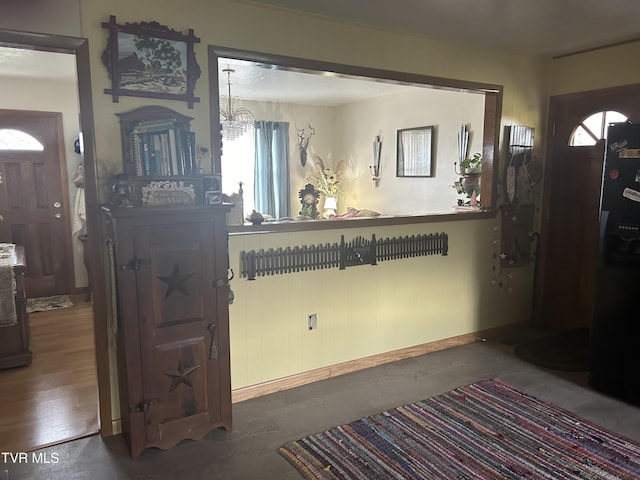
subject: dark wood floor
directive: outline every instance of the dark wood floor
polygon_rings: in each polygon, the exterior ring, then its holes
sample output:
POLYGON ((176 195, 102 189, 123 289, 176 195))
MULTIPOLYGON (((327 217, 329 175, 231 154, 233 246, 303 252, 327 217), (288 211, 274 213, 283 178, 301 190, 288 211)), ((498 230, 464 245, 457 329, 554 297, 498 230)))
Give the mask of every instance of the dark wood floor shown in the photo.
POLYGON ((9 470, 10 480, 116 480, 301 480, 301 475, 276 451, 281 444, 369 415, 445 392, 453 388, 483 379, 496 377, 532 395, 565 408, 605 428, 640 442, 640 409, 592 390, 586 384, 586 372, 555 372, 527 363, 512 353, 514 347, 491 339, 424 355, 359 371, 233 404, 233 431, 216 429, 199 441, 185 440, 169 450, 147 449, 136 459, 131 459, 122 435, 105 438, 95 435, 37 451, 50 458, 56 455, 59 460, 57 464, 6 462, 0 468, 9 470))
POLYGON ((98 432, 98 407, 94 341, 91 303, 86 302, 85 295, 72 296, 74 307, 30 314, 32 362, 31 366, 0 370, 0 452, 27 452, 43 447, 92 434, 98 432))

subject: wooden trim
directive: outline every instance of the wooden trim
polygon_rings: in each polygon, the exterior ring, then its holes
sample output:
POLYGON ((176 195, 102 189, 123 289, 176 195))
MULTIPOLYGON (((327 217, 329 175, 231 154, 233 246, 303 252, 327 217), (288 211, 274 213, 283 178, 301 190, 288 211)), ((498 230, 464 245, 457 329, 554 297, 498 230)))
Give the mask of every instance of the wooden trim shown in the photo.
POLYGON ((99 422, 102 436, 112 436, 111 398, 111 390, 108 351, 108 341, 107 300, 105 294, 105 281, 104 277, 99 219, 98 182, 95 148, 95 134, 90 72, 90 53, 87 39, 83 38, 0 29, 0 45, 11 47, 75 54, 76 59, 80 117, 80 128, 83 134, 86 202, 88 243, 90 263, 89 269, 90 281, 93 291, 93 307, 99 403, 99 422))
POLYGON ((232 403, 236 403, 254 398, 342 375, 377 366, 417 356, 492 338, 494 338, 524 326, 524 322, 507 325, 461 335, 371 356, 321 368, 258 384, 232 390, 232 403))
POLYGON ((495 211, 482 211, 478 212, 461 212, 427 215, 399 216, 386 216, 323 220, 308 220, 296 222, 269 222, 259 225, 227 226, 228 231, 230 236, 247 234, 310 231, 340 229, 377 227, 386 226, 422 224, 458 221, 465 220, 477 220, 495 218, 495 211))
MULTIPOLYGON (((210 58, 209 67, 218 68, 217 57, 221 57, 275 65, 280 69, 308 73, 330 72, 340 77, 356 77, 372 79, 381 79, 391 83, 419 86, 427 85, 456 91, 463 90, 473 90, 486 93, 491 92, 495 93, 503 91, 502 85, 439 77, 413 73, 396 71, 338 63, 252 51, 221 46, 209 45, 208 50, 210 58), (211 56, 215 56, 215 62, 211 62, 211 56)), ((215 90, 210 86, 210 93, 214 99, 218 99, 217 81, 214 86, 215 90)))
POLYGON ((55 118, 57 129, 58 155, 58 161, 60 173, 61 189, 61 200, 65 226, 64 239, 67 250, 67 261, 65 267, 68 273, 67 285, 64 286, 71 292, 75 289, 74 249, 73 246, 73 240, 71 231, 72 221, 68 184, 67 165, 62 113, 60 112, 53 112, 53 117, 55 118))
POLYGON ((208 50, 209 96, 210 124, 210 135, 212 151, 212 173, 221 173, 222 144, 222 126, 220 120, 219 98, 219 86, 218 58, 213 47, 209 45, 208 50))
POLYGON ((111 434, 114 435, 118 435, 123 433, 122 428, 122 420, 120 419, 116 419, 111 422, 111 434))
POLYGON ((482 182, 480 199, 483 207, 487 208, 492 212, 496 212, 496 206, 499 164, 498 158, 499 146, 500 128, 502 105, 502 92, 500 91, 495 93, 489 92, 485 94, 484 129, 483 127, 482 175, 484 179, 489 178, 490 182, 482 182))

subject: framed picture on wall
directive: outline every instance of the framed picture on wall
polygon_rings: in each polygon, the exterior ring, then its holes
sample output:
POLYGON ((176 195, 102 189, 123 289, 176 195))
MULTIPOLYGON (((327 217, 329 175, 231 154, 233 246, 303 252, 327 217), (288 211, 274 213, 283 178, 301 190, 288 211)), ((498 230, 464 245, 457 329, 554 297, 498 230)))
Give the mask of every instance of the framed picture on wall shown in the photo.
POLYGON ((189 29, 187 35, 155 22, 117 24, 115 16, 110 16, 110 22, 102 22, 102 27, 109 31, 108 43, 102 55, 102 60, 109 73, 112 85, 105 93, 112 95, 113 102, 118 102, 120 96, 131 96, 186 101, 190 109, 200 99, 194 95, 196 81, 202 72, 196 61, 193 44, 201 42, 199 38, 195 37, 193 30, 189 29))
POLYGON ((396 177, 434 177, 433 144, 434 127, 431 126, 397 129, 397 166, 396 177))

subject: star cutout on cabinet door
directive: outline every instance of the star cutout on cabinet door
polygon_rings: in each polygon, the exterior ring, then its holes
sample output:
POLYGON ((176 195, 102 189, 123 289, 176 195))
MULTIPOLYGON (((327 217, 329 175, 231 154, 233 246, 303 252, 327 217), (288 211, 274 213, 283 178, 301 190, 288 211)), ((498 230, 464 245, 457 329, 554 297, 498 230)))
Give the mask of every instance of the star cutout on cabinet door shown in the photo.
POLYGON ((185 295, 189 295, 188 291, 184 283, 195 274, 181 274, 178 264, 174 264, 174 266, 171 275, 165 276, 161 276, 155 277, 168 285, 164 298, 167 298, 176 291, 179 291, 185 295))
POLYGON ((185 368, 180 358, 176 370, 172 372, 165 372, 164 374, 172 379, 170 387, 169 392, 171 392, 177 388, 180 384, 184 384, 192 388, 193 386, 191 380, 187 377, 201 366, 197 365, 190 367, 185 368))

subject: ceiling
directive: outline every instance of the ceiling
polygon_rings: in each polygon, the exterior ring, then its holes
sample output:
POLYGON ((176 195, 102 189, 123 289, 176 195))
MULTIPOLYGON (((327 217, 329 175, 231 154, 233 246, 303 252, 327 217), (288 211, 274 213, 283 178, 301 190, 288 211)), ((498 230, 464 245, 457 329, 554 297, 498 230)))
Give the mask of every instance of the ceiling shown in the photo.
POLYGON ((559 56, 627 41, 640 39, 640 1, 634 0, 392 0, 252 0, 254 2, 332 18, 451 41, 502 49, 536 55, 559 56))
POLYGON ((42 78, 50 80, 75 80, 76 74, 75 56, 69 54, 4 47, 0 47, 0 75, 7 77, 34 78, 42 78))
MULTIPOLYGON (((557 56, 640 38, 640 0, 630 0, 392 0, 247 0, 257 3, 394 30, 457 42, 461 42, 537 55, 557 56)), ((379 82, 363 82, 326 75, 313 75, 270 68, 236 60, 225 60, 220 63, 220 69, 230 67, 237 71, 231 75, 232 95, 247 99, 288 102, 330 106, 389 93, 399 87, 379 82)), ((70 55, 0 47, 0 67, 3 75, 75 80, 75 58, 70 55)), ((220 71, 220 93, 227 92, 227 77, 220 71)), ((202 58, 199 63, 206 63, 202 58)))
POLYGON ((367 99, 396 92, 409 87, 378 81, 365 81, 361 79, 347 78, 326 72, 305 73, 300 71, 288 71, 281 68, 275 69, 268 65, 233 59, 219 59, 219 90, 221 95, 228 95, 230 80, 232 96, 251 100, 326 106, 335 106, 355 101, 367 99), (228 68, 234 70, 229 76, 223 70, 228 68))

